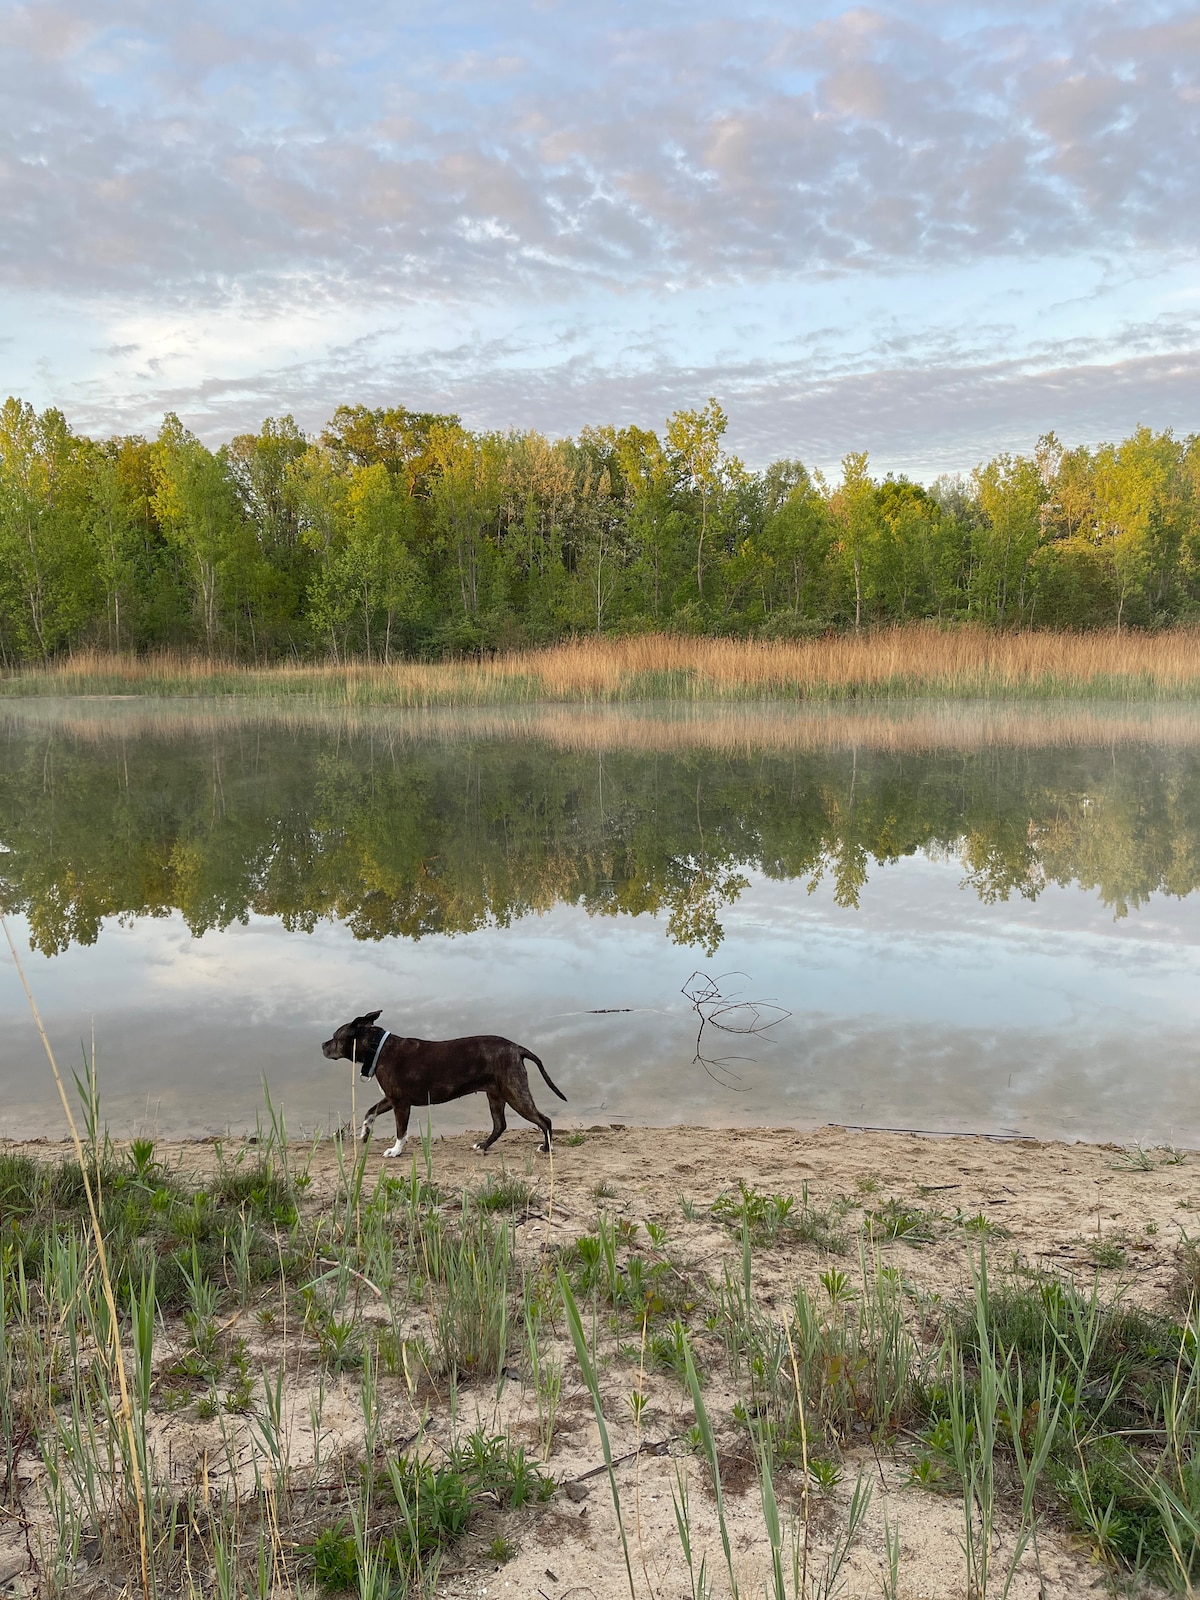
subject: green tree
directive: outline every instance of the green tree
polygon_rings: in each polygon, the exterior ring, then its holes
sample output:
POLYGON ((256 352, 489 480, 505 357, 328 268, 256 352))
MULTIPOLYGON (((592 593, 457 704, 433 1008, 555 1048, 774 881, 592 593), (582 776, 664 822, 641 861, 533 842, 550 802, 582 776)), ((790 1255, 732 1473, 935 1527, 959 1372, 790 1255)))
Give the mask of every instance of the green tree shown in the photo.
POLYGON ((435 528, 452 559, 465 623, 474 623, 478 617, 482 570, 486 559, 485 541, 487 528, 495 522, 502 495, 503 450, 495 436, 476 437, 455 424, 436 425, 430 435, 431 472, 430 499, 435 528))
POLYGON ((676 459, 682 480, 694 491, 700 507, 700 517, 696 541, 696 587, 699 600, 704 600, 704 555, 711 504, 722 488, 722 461, 721 441, 727 427, 727 417, 716 399, 711 396, 702 410, 678 410, 667 422, 667 446, 676 459))
POLYGON ((11 397, 0 408, 0 626, 3 630, 0 647, 8 660, 33 655, 44 659, 61 645, 79 641, 92 619, 96 583, 94 546, 88 535, 88 466, 95 447, 72 433, 61 411, 51 408, 38 415, 31 406, 11 397))
POLYGON ((842 459, 842 481, 830 499, 830 512, 838 531, 841 550, 852 580, 854 597, 854 625, 856 630, 861 627, 864 595, 864 578, 875 553, 874 547, 879 534, 879 519, 875 485, 868 471, 867 452, 851 452, 842 459))
POLYGON ((983 518, 978 530, 979 553, 974 575, 974 607, 979 614, 1002 625, 1021 621, 1025 612, 1030 563, 1040 541, 1043 527, 1042 510, 1050 494, 1038 459, 1003 453, 973 473, 974 492, 983 518))
POLYGON ((192 592, 195 610, 207 655, 215 654, 221 631, 222 582, 239 553, 239 538, 245 527, 235 485, 222 451, 214 454, 189 432, 173 413, 167 413, 155 449, 156 490, 152 504, 168 541, 181 555, 192 592))
POLYGON ((766 469, 764 489, 765 513, 761 541, 775 572, 778 588, 773 600, 800 617, 812 617, 824 607, 828 582, 828 564, 835 537, 825 499, 802 462, 782 459, 766 469))
POLYGON ((631 561, 638 579, 645 587, 644 603, 648 601, 649 616, 657 625, 664 610, 664 589, 671 583, 672 553, 678 543, 681 517, 675 502, 677 470, 654 432, 630 426, 615 434, 615 454, 619 464, 626 507, 626 526, 631 548, 631 561))
POLYGON ((90 526, 97 569, 104 593, 106 642, 110 648, 119 651, 131 642, 131 629, 128 622, 131 600, 137 575, 137 559, 141 542, 137 496, 121 466, 120 441, 114 440, 97 452, 89 477, 90 526))
POLYGON ((1116 623, 1119 633, 1128 607, 1135 606, 1145 621, 1168 595, 1193 513, 1192 485, 1184 468, 1185 447, 1180 445, 1169 430, 1157 435, 1144 425, 1118 447, 1103 445, 1094 455, 1094 489, 1097 532, 1115 573, 1118 598, 1116 623))

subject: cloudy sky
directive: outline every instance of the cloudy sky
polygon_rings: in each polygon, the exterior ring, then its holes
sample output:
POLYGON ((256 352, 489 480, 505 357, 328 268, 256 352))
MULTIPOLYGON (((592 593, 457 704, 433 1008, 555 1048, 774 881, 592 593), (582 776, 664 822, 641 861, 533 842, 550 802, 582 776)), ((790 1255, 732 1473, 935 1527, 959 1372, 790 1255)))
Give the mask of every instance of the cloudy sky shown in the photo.
POLYGON ((946 0, 873 5, 455 0, 434 4, 84 0, 0 3, 0 390, 61 407, 87 431, 152 430, 169 407, 212 442, 286 410, 314 428, 344 399, 458 411, 470 425, 572 432, 589 421, 659 425, 668 412, 718 394, 730 414, 729 443, 754 465, 786 453, 826 466, 852 447, 922 477, 970 466, 999 447, 1027 449, 1050 426, 1070 443, 1119 436, 1141 421, 1186 432, 1200 428, 1200 13, 1195 4, 959 4, 946 0))

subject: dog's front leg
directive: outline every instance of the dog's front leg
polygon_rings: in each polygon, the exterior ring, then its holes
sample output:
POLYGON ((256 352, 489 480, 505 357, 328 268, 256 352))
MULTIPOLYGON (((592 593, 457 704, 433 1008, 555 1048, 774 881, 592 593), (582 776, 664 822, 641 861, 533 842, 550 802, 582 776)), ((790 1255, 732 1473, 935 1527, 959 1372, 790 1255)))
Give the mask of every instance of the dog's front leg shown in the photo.
POLYGON ((397 1135, 395 1144, 384 1152, 385 1158, 398 1158, 402 1156, 406 1139, 411 1107, 397 1104, 394 1109, 397 1135))
POLYGON ((366 1143, 370 1137, 376 1117, 382 1112, 390 1108, 392 1104, 391 1098, 386 1097, 374 1105, 365 1113, 359 1137, 362 1143, 366 1143))

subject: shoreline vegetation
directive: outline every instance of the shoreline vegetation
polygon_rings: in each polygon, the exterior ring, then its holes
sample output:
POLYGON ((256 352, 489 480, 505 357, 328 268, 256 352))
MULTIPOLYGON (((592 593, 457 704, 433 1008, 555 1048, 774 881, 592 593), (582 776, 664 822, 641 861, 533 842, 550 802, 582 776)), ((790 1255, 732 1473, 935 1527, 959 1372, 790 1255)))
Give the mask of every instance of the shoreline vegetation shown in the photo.
POLYGON ((108 1138, 92 1082, 81 1084, 80 1145, 0 1142, 0 1579, 25 1596, 334 1597, 468 1596, 501 1584, 516 1594, 767 1596, 769 1600, 968 1593, 981 1600, 1073 1600, 1082 1595, 1193 1594, 1200 1569, 1200 1194, 1193 1152, 846 1131, 560 1128, 551 1165, 518 1129, 484 1162, 462 1136, 417 1139, 407 1159, 389 1162, 343 1133, 298 1141, 269 1102, 256 1136, 205 1141, 108 1138))
POLYGON ((432 661, 250 664, 166 652, 144 655, 83 651, 0 674, 0 698, 43 696, 243 697, 264 701, 304 701, 324 707, 394 707, 414 709, 568 704, 589 705, 766 701, 839 705, 930 699, 990 701, 1054 700, 1185 701, 1200 697, 1200 629, 1180 628, 1150 633, 1111 629, 1079 633, 1040 631, 1000 632, 970 625, 912 624, 794 641, 762 641, 660 633, 621 638, 580 639, 539 649, 523 649, 477 658, 432 661))
POLYGON ((77 648, 189 651, 242 661, 421 660, 541 647, 572 638, 669 633, 785 641, 923 620, 1022 629, 1160 629, 1200 619, 1200 438, 1140 428, 1119 443, 1070 449, 1048 433, 1027 456, 1006 454, 925 487, 903 475, 877 478, 864 450, 846 454, 836 481, 789 458, 753 470, 725 449, 726 415, 717 400, 670 416, 662 434, 640 427, 585 427, 576 438, 549 438, 532 430, 474 433, 455 416, 342 404, 319 433, 306 433, 287 415, 211 449, 168 413, 155 440, 138 435, 96 440, 76 432, 64 414, 9 398, 0 408, 0 665, 45 662, 77 648))

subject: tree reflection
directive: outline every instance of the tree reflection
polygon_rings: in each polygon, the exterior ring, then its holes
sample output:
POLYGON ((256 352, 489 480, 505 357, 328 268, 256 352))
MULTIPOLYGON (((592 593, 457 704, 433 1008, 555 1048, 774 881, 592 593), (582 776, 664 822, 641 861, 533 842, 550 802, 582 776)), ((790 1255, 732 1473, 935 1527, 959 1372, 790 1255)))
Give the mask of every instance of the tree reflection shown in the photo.
POLYGON ((856 907, 873 866, 919 852, 962 860, 964 885, 986 902, 1039 895, 1047 883, 1078 883, 1122 916, 1155 892, 1188 895, 1200 879, 1200 752, 1149 745, 896 753, 884 751, 646 753, 637 749, 584 753, 504 739, 419 740, 385 730, 373 735, 246 724, 213 730, 82 736, 72 729, 11 719, 0 743, 0 895, 5 910, 28 915, 33 945, 47 953, 95 940, 105 917, 161 916, 178 909, 194 934, 263 914, 297 930, 339 918, 362 940, 464 932, 571 903, 599 916, 658 913, 671 940, 713 955, 723 940, 721 915, 747 888, 749 871, 814 886, 829 877, 838 905, 856 907))

